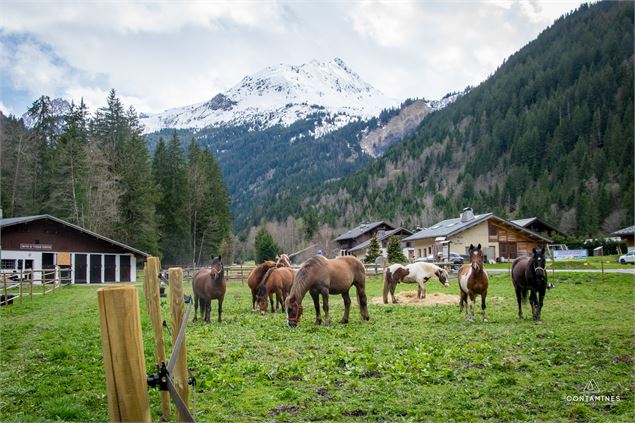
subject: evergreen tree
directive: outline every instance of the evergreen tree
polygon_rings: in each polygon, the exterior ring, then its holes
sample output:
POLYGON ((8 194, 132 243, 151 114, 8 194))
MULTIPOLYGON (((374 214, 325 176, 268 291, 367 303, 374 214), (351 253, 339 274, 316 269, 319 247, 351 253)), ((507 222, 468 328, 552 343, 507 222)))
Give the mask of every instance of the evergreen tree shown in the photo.
POLYGON ((381 255, 379 243, 375 233, 371 237, 369 246, 368 246, 364 261, 366 263, 375 263, 375 260, 381 255))
POLYGON ((159 246, 165 263, 176 264, 189 263, 191 259, 191 248, 189 220, 187 204, 188 200, 188 185, 183 148, 175 131, 168 145, 161 140, 156 149, 152 167, 154 179, 159 191, 159 200, 156 208, 158 217, 160 233, 159 246))
POLYGON ((122 193, 120 203, 121 227, 121 239, 130 245, 143 251, 153 254, 158 254, 158 237, 155 211, 157 195, 153 180, 151 160, 145 141, 142 135, 136 114, 132 108, 127 112, 127 119, 129 123, 129 130, 121 150, 123 156, 127 158, 120 164, 122 193))
POLYGON ((88 145, 87 108, 82 99, 79 106, 72 104, 68 113, 64 116, 65 126, 60 136, 56 148, 51 150, 51 165, 48 186, 50 190, 46 206, 47 212, 55 216, 81 226, 86 226, 89 206, 88 199, 88 177, 89 167, 87 153, 88 145))
POLYGON ((316 209, 312 208, 304 215, 304 232, 305 240, 311 240, 318 229, 318 221, 316 209))
POLYGON ((276 244, 271 235, 264 226, 263 226, 256 235, 255 242, 256 264, 262 263, 266 260, 275 260, 275 258, 281 251, 280 247, 276 244))
POLYGON ((389 240, 387 248, 388 263, 404 263, 408 261, 403 252, 401 245, 401 239, 396 236, 392 236, 389 240))

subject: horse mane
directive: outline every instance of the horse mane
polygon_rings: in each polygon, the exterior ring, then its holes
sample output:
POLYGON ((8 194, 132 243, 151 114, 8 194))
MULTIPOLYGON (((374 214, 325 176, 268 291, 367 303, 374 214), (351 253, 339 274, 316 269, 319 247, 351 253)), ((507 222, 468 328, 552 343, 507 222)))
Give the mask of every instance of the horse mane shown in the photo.
POLYGON ((264 287, 265 287, 267 280, 272 272, 276 269, 278 268, 276 267, 270 267, 266 272, 262 278, 258 286, 258 293, 260 293, 260 289, 264 287))
POLYGON ((322 256, 314 256, 305 261, 300 268, 296 274, 289 296, 290 297, 295 299, 300 291, 302 296, 309 289, 305 286, 310 282, 307 277, 313 269, 317 269, 327 264, 328 263, 327 259, 322 256))
POLYGON ((276 267, 290 267, 290 260, 288 255, 286 254, 280 254, 276 263, 276 267))
POLYGON ((266 293, 266 285, 263 284, 259 286, 257 292, 257 298, 261 298, 265 297, 266 293))

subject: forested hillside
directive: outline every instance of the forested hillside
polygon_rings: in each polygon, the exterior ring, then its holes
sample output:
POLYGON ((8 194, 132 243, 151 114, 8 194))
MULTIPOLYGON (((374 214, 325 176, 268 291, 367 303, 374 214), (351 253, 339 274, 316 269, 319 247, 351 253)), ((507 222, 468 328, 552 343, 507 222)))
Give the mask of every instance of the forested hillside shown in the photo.
POLYGON ((491 77, 449 106, 428 116, 413 135, 389 149, 385 155, 354 175, 326 186, 315 187, 305 195, 284 196, 266 209, 265 217, 283 219, 316 208, 320 222, 336 227, 353 226, 359 222, 383 219, 409 227, 431 224, 441 218, 457 216, 462 207, 471 206, 479 213, 491 211, 506 217, 538 216, 573 234, 596 235, 633 223, 633 2, 601 2, 590 6, 586 5, 558 20, 535 40, 510 57, 491 77))
POLYGON ((1 175, 1 198, 4 217, 50 214, 153 254, 162 253, 165 263, 190 263, 196 260, 207 261, 211 255, 232 250, 231 218, 229 210, 229 198, 218 166, 211 151, 199 149, 196 143, 191 144, 187 158, 179 137, 173 136, 167 145, 161 140, 153 161, 149 153, 134 109, 125 109, 113 90, 107 100, 107 107, 98 110, 91 116, 84 104, 73 105, 61 116, 54 113, 52 100, 44 96, 34 102, 27 114, 32 127, 26 128, 22 119, 0 115, 1 175))

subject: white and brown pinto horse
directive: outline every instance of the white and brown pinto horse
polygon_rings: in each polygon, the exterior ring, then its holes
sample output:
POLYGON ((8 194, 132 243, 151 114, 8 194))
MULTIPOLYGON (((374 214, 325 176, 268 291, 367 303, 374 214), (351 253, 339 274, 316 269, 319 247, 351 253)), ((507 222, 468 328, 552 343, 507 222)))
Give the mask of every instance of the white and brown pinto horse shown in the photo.
POLYGON ((466 319, 471 322, 474 322, 475 297, 481 295, 482 316, 485 323, 486 321, 486 299, 489 281, 489 277, 483 266, 483 255, 480 243, 476 248, 470 243, 469 253, 470 259, 470 264, 464 264, 458 271, 458 278, 460 289, 460 312, 466 307, 466 319), (468 296, 470 301, 468 306, 468 296))
POLYGON ((345 256, 334 259, 327 259, 321 256, 314 256, 303 263, 296 275, 288 297, 285 302, 287 314, 287 322, 290 327, 298 326, 302 311, 301 302, 308 291, 313 299, 316 312, 316 324, 322 324, 319 305, 319 297, 322 295, 324 315, 324 323, 329 326, 330 322, 328 299, 330 295, 341 295, 344 301, 345 310, 341 323, 348 323, 351 301, 349 293, 351 286, 355 286, 362 317, 365 321, 369 319, 365 286, 365 267, 357 258, 350 256, 345 256))
POLYGON ((393 264, 386 269, 384 277, 384 281, 383 300, 384 304, 388 304, 388 291, 391 295, 393 304, 397 302, 394 294, 397 284, 401 282, 408 283, 418 283, 418 291, 417 298, 425 298, 426 294, 425 283, 431 278, 436 276, 441 284, 446 288, 449 286, 448 279, 448 274, 446 270, 431 263, 423 262, 416 262, 405 266, 400 264, 393 264))

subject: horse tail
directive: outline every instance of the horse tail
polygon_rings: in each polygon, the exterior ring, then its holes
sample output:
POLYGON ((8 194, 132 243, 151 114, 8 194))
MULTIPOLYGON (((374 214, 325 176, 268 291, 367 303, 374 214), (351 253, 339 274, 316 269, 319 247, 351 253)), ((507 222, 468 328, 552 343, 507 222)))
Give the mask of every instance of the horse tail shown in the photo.
POLYGON ((366 270, 364 264, 358 259, 356 259, 359 273, 356 279, 356 291, 361 315, 364 320, 369 320, 367 297, 365 291, 366 274, 366 270))

